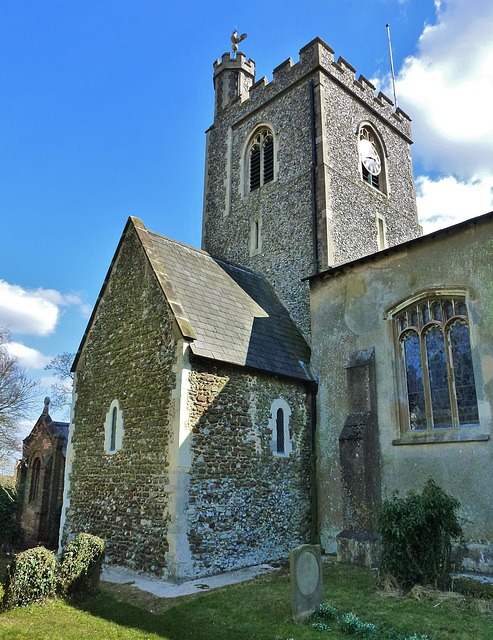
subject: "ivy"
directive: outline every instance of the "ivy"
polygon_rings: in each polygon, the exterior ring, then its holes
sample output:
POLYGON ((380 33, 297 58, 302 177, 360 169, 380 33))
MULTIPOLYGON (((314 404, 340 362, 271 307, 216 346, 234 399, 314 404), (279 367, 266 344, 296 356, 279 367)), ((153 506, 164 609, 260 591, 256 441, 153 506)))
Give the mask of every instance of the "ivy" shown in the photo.
POLYGON ((396 491, 390 500, 385 500, 380 511, 378 521, 380 533, 382 537, 382 559, 380 565, 380 575, 391 574, 402 588, 410 588, 417 584, 434 586, 436 588, 444 588, 448 585, 450 573, 450 555, 453 540, 463 538, 462 529, 456 513, 460 506, 459 501, 448 495, 430 478, 426 483, 422 493, 409 492, 401 499, 396 491))
POLYGON ((57 579, 56 575, 57 559, 52 552, 43 547, 36 547, 23 552, 16 555, 8 569, 7 577, 4 592, 3 604, 4 608, 9 609, 19 606, 24 606, 36 602, 40 602, 56 595, 57 579))
POLYGON ((101 538, 88 534, 81 533, 64 548, 58 574, 59 590, 60 595, 68 595, 92 593, 98 591, 99 579, 104 553, 104 543, 101 538))
POLYGON ((18 510, 17 498, 15 490, 8 486, 0 483, 0 520, 1 524, 0 531, 0 549, 10 549, 21 541, 22 535, 21 528, 17 520, 17 508, 18 510))
POLYGON ((100 574, 104 551, 104 543, 100 538, 87 534, 79 534, 63 551, 61 563, 59 563, 54 553, 43 547, 32 548, 16 555, 8 570, 4 589, 3 608, 8 609, 43 601, 58 594, 62 596, 93 593, 98 590, 100 574))

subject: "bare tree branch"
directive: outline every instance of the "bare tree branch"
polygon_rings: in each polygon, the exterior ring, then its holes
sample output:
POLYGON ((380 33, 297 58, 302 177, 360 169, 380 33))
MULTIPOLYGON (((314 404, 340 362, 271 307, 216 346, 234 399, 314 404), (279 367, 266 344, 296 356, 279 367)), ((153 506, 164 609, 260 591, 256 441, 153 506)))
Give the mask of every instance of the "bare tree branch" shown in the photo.
POLYGON ((10 337, 7 330, 0 328, 0 468, 8 463, 19 449, 18 432, 18 421, 28 417, 33 409, 36 396, 39 391, 39 383, 28 378, 25 369, 20 366, 17 360, 9 354, 7 347, 10 337))
POLYGON ((75 354, 66 352, 54 357, 49 364, 45 366, 45 370, 51 370, 59 381, 55 383, 51 386, 51 408, 60 410, 65 408, 68 417, 68 407, 70 406, 72 398, 72 387, 74 375, 70 369, 74 360, 75 354))

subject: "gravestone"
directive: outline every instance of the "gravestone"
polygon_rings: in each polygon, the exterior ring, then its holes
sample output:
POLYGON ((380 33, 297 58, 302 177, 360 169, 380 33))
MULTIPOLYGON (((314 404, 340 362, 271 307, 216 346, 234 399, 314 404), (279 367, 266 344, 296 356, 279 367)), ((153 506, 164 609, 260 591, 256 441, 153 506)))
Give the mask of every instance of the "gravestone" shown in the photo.
POLYGON ((302 545, 290 551, 290 567, 292 602, 292 614, 295 621, 303 621, 307 619, 315 608, 322 602, 323 596, 323 580, 321 556, 321 549, 320 545, 302 545))

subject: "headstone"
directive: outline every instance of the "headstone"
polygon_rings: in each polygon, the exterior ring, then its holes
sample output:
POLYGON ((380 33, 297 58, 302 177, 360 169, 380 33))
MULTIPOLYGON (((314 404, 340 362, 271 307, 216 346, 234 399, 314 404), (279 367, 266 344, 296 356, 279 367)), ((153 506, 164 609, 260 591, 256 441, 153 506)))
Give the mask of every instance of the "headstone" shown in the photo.
POLYGON ((292 601, 292 614, 295 621, 303 621, 307 619, 313 611, 323 601, 323 579, 321 555, 321 549, 320 545, 302 545, 290 551, 290 566, 292 601))

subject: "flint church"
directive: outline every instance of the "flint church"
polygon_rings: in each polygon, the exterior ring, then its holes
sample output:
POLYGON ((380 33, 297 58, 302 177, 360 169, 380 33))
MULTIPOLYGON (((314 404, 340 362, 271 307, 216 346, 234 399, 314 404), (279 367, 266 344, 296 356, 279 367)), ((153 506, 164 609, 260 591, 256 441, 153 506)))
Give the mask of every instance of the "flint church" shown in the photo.
POLYGON ((74 395, 67 453, 60 543, 84 531, 104 538, 108 562, 162 577, 179 579, 201 576, 285 557, 291 547, 312 541, 342 560, 371 565, 379 561, 375 517, 381 501, 396 491, 419 490, 429 477, 460 501, 468 545, 464 566, 481 571, 493 570, 492 462, 493 356, 493 212, 424 237, 418 224, 412 167, 410 118, 340 56, 318 37, 301 49, 297 63, 290 58, 274 69, 272 82, 255 78, 255 63, 242 53, 226 54, 214 63, 215 115, 207 134, 202 249, 187 246, 146 228, 141 219, 128 219, 76 357, 74 395))

